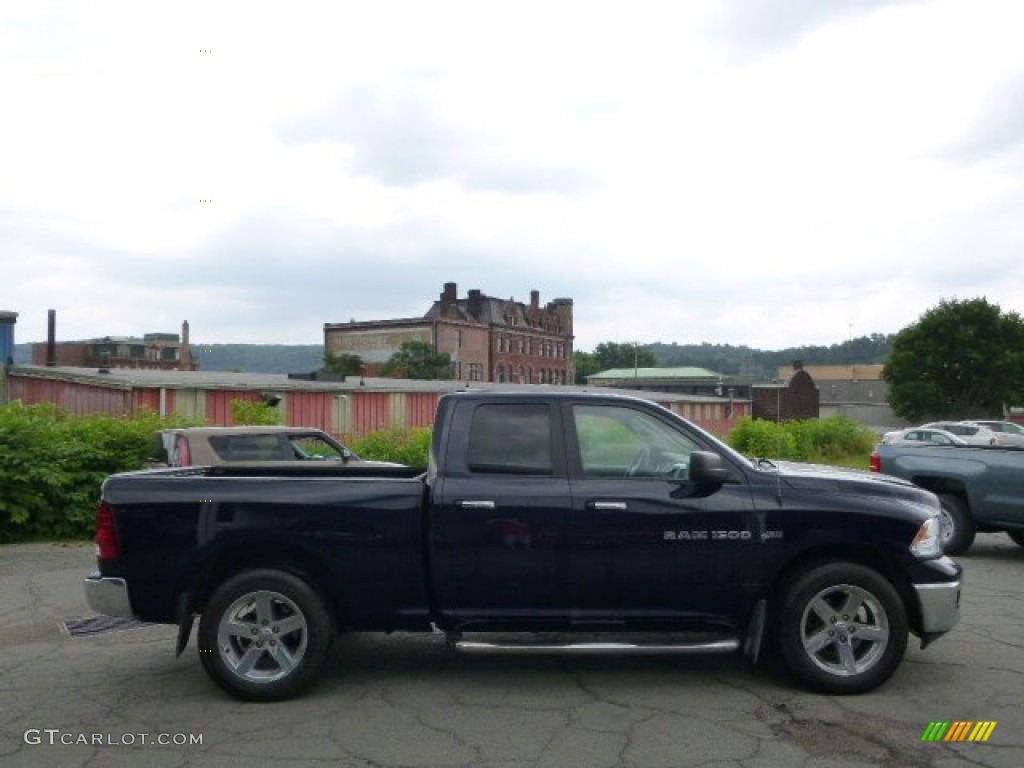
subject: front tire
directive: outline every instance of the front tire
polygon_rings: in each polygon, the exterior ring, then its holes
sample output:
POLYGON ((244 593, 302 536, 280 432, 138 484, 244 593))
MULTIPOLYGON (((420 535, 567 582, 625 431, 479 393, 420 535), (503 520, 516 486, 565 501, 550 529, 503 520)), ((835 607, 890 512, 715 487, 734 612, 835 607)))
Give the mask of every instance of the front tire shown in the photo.
POLYGON ((944 553, 951 556, 962 554, 970 548, 974 541, 976 533, 976 527, 966 503, 961 497, 950 494, 940 494, 939 498, 942 508, 940 514, 940 533, 944 553))
POLYGON ((259 569, 242 572, 229 579, 216 589, 202 612, 198 636, 199 654, 205 671, 218 686, 237 698, 255 701, 274 701, 292 697, 310 684, 329 656, 334 634, 331 618, 321 598, 308 582, 291 573, 270 569, 259 569))
POLYGON ((779 645, 787 665, 796 675, 813 688, 825 693, 856 694, 874 689, 894 673, 905 653, 909 631, 905 607, 893 586, 875 570, 855 563, 839 562, 818 565, 796 576, 783 591, 778 618, 779 645))
POLYGON ((1019 546, 1024 547, 1024 530, 1014 530, 1010 531, 1006 531, 1007 535, 1019 546))

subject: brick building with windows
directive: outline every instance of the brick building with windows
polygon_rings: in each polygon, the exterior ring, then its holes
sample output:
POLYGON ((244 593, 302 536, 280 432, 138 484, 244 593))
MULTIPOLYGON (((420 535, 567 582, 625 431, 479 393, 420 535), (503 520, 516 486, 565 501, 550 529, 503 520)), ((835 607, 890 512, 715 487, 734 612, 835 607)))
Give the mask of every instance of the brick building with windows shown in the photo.
POLYGON ((469 290, 465 298, 458 298, 456 283, 444 283, 443 291, 423 317, 377 321, 324 324, 325 350, 327 355, 355 354, 364 361, 366 375, 374 376, 405 341, 420 341, 430 344, 436 353, 447 353, 451 359, 453 380, 537 384, 572 384, 574 377, 573 352, 573 301, 567 298, 557 298, 541 307, 539 290, 530 291, 530 304, 487 296, 477 289, 469 290))
POLYGON ((193 371, 198 369, 198 364, 191 356, 188 321, 183 322, 181 335, 173 333, 148 333, 140 337, 106 337, 87 340, 58 342, 55 339, 53 314, 51 310, 49 337, 48 342, 32 344, 32 361, 34 365, 157 370, 180 370, 193 371))

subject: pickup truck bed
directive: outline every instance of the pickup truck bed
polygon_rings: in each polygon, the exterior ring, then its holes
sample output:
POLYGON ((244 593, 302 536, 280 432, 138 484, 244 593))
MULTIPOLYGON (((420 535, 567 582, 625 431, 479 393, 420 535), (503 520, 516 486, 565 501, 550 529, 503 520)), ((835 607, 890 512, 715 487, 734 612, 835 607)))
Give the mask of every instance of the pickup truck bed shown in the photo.
POLYGON ((196 596, 204 594, 238 561, 295 562, 315 569, 326 590, 344 604, 344 615, 363 629, 395 629, 393 616, 420 617, 409 628, 430 628, 422 574, 422 510, 425 487, 422 470, 407 468, 334 468, 317 464, 278 468, 239 465, 148 471, 112 476, 105 489, 105 503, 117 509, 117 525, 122 554, 116 561, 100 560, 100 574, 124 578, 133 585, 132 603, 140 620, 178 624, 182 574, 189 574, 196 596))

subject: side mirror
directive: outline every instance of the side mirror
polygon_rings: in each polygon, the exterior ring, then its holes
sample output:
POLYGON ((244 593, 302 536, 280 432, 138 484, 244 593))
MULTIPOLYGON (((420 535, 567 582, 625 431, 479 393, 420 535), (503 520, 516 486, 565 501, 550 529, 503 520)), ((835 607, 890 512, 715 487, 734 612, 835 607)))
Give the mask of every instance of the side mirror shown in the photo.
POLYGON ((720 454, 706 451, 695 451, 690 454, 689 461, 689 479, 696 484, 708 484, 721 485, 727 482, 731 476, 728 468, 724 466, 720 454))

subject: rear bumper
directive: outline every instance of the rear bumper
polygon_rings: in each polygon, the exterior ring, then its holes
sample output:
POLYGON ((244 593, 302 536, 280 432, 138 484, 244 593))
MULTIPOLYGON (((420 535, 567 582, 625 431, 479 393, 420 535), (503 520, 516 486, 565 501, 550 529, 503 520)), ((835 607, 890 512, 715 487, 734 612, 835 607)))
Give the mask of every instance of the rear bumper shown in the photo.
POLYGON ((960 603, 962 576, 957 581, 945 583, 921 584, 914 585, 920 607, 922 636, 935 637, 952 629, 960 621, 960 603))
POLYGON ((93 573, 85 579, 83 584, 86 600, 91 609, 100 614, 116 617, 129 618, 134 618, 128 593, 127 583, 123 578, 115 577, 104 577, 97 573, 93 573))

